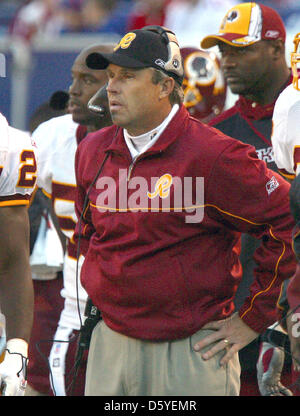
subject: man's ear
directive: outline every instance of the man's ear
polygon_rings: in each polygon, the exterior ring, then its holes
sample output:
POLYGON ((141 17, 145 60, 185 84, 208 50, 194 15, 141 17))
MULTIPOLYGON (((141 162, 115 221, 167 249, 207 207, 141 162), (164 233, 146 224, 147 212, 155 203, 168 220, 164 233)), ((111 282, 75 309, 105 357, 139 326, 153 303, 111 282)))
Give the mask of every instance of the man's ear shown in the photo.
POLYGON ((161 81, 161 88, 160 99, 163 99, 169 96, 172 92, 175 86, 175 80, 171 77, 167 78, 166 78, 161 81))
POLYGON ((273 55, 275 59, 281 58, 284 54, 285 57, 285 42, 281 39, 271 40, 271 45, 273 49, 273 55))

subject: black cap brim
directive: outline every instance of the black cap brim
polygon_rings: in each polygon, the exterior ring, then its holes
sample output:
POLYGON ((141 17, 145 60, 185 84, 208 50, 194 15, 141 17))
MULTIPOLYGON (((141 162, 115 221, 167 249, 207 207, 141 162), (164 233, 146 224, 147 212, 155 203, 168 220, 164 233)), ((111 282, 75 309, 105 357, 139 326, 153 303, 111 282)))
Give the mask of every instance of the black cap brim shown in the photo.
POLYGON ((86 60, 86 64, 90 69, 99 70, 103 70, 107 68, 110 63, 123 67, 132 68, 145 68, 151 66, 129 57, 115 53, 105 53, 101 54, 96 52, 87 56, 86 60))

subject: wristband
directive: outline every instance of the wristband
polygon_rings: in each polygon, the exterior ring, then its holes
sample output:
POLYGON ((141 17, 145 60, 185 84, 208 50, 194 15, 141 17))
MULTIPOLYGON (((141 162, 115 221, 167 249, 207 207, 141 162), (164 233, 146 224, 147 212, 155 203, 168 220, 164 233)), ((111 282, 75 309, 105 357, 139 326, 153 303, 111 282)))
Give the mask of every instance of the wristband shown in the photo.
POLYGON ((261 336, 261 341, 263 342, 267 342, 279 347, 284 347, 288 339, 288 336, 284 333, 283 332, 272 329, 267 329, 261 336))

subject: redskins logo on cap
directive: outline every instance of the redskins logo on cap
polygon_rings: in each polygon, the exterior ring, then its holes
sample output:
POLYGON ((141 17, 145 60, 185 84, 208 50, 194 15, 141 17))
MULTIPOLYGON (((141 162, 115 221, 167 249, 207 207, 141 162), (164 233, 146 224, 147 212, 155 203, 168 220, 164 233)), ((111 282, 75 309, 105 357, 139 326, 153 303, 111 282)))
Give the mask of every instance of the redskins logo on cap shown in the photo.
POLYGON ((220 28, 220 30, 224 30, 225 29, 226 23, 232 23, 238 19, 239 18, 239 14, 237 10, 231 10, 223 19, 220 28))
POLYGON ((234 10, 230 12, 227 17, 227 21, 231 22, 235 21, 238 17, 238 12, 235 10, 234 10))
POLYGON ((131 45, 132 41, 136 38, 136 34, 132 32, 129 32, 122 38, 118 44, 114 49, 114 51, 118 50, 121 46, 122 49, 126 49, 131 45))

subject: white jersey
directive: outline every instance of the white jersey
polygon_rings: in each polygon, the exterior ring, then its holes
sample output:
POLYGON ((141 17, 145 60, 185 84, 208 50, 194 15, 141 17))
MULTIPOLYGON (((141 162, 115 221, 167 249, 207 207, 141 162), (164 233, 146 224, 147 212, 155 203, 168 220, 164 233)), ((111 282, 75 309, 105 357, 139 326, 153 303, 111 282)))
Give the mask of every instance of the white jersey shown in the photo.
POLYGON ((65 305, 60 320, 59 324, 62 325, 70 326, 74 329, 80 329, 80 323, 78 314, 77 295, 79 302, 82 318, 83 316, 87 295, 80 283, 80 267, 83 261, 82 255, 79 262, 77 281, 76 276, 77 255, 75 246, 72 241, 72 237, 75 229, 77 218, 75 211, 75 197, 76 183, 74 163, 77 146, 76 133, 78 124, 73 122, 71 114, 65 115, 53 118, 43 123, 34 131, 32 136, 37 144, 38 152, 38 164, 39 172, 37 184, 52 201, 53 206, 58 219, 61 230, 67 238, 68 245, 63 268, 64 287, 61 294, 65 299, 65 305))
POLYGON ((293 179, 300 171, 300 92, 295 89, 291 83, 279 96, 275 104, 273 116, 273 127, 271 139, 272 141, 275 162, 280 172, 289 179, 293 179))
POLYGON ((30 196, 35 188, 37 177, 36 148, 29 134, 23 131, 14 128, 8 125, 6 118, 0 112, 0 206, 29 205, 30 196))

